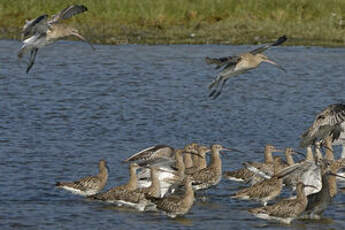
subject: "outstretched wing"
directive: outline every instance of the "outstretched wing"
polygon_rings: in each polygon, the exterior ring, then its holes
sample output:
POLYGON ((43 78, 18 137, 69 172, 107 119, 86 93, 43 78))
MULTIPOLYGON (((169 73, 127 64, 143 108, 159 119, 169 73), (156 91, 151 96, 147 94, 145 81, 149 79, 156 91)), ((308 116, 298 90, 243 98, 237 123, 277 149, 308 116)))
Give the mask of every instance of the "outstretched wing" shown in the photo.
POLYGON ((50 24, 57 23, 62 20, 70 18, 75 15, 82 13, 88 10, 84 5, 72 5, 64 9, 56 15, 53 15, 51 20, 49 22, 50 24))
POLYGON ((312 144, 314 140, 318 138, 322 139, 326 137, 332 133, 335 137, 338 136, 333 134, 339 134, 339 129, 341 129, 340 124, 345 121, 345 104, 332 104, 319 113, 316 117, 311 127, 301 136, 301 140, 300 145, 302 147, 312 144))
POLYGON ((217 64, 216 69, 220 68, 225 65, 227 66, 224 68, 230 67, 228 66, 236 65, 240 58, 239 56, 229 56, 227 57, 214 58, 206 57, 205 60, 207 64, 217 64))
POLYGON ((27 20, 24 26, 23 25, 22 36, 22 40, 26 37, 30 35, 32 35, 36 33, 44 33, 48 30, 48 26, 47 21, 48 15, 44 14, 46 15, 42 15, 36 18, 31 20, 27 20))
POLYGON ((286 35, 279 37, 276 42, 272 43, 273 44, 268 44, 250 51, 250 53, 254 55, 260 53, 264 52, 264 51, 273 46, 277 46, 280 45, 286 41, 287 39, 286 35))
POLYGON ((140 151, 140 152, 134 154, 125 160, 127 162, 133 162, 133 161, 142 163, 147 161, 154 160, 162 158, 164 158, 164 159, 172 157, 174 154, 174 149, 171 147, 167 145, 155 145, 140 151))

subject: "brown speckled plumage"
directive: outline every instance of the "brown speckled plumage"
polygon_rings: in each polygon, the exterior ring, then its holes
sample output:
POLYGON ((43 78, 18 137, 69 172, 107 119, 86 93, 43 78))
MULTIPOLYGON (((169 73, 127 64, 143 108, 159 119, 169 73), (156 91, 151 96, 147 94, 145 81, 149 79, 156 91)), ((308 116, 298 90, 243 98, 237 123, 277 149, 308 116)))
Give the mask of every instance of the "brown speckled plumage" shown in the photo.
MULTIPOLYGON (((283 184, 283 179, 274 175, 272 178, 264 180, 255 184, 250 187, 241 190, 236 193, 232 198, 246 199, 255 200, 260 200, 265 206, 267 202, 268 201, 273 199, 280 194, 283 184)), ((274 162, 274 167, 276 172, 277 171, 279 166, 280 161, 281 160, 277 157, 274 162)))
POLYGON ((65 189, 77 194, 86 196, 87 195, 91 195, 95 194, 99 192, 105 187, 108 177, 108 172, 107 165, 105 160, 100 160, 98 165, 99 169, 99 173, 95 176, 88 176, 74 182, 57 182, 56 185, 57 187, 65 189))
POLYGON ((194 202, 194 192, 191 185, 191 181, 189 176, 187 176, 185 180, 185 193, 182 195, 172 195, 153 201, 156 203, 156 207, 160 210, 164 212, 169 216, 174 218, 175 217, 180 215, 184 215, 189 211, 192 206, 194 202))
POLYGON ((255 215, 260 218, 269 219, 273 219, 278 220, 285 223, 290 224, 292 220, 299 216, 306 208, 308 203, 307 198, 303 190, 304 190, 304 186, 302 183, 298 183, 296 191, 297 191, 297 198, 295 199, 286 199, 282 200, 275 204, 268 206, 257 208, 249 209, 249 212, 255 215))

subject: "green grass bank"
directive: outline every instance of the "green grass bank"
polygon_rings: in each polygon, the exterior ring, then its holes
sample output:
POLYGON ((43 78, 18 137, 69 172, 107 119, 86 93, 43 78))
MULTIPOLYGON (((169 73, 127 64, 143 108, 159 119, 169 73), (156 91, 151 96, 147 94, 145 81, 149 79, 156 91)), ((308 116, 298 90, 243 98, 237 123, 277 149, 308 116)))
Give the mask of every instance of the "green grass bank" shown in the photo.
POLYGON ((119 44, 133 43, 160 44, 201 44, 205 43, 238 44, 253 44, 273 40, 285 33, 289 38, 288 44, 297 45, 345 46, 345 0, 81 0, 77 1, 59 0, 0 0, 0 38, 19 39, 22 26, 26 18, 33 18, 46 13, 50 15, 54 14, 70 4, 83 4, 88 7, 89 11, 67 21, 75 25, 93 43, 119 44))

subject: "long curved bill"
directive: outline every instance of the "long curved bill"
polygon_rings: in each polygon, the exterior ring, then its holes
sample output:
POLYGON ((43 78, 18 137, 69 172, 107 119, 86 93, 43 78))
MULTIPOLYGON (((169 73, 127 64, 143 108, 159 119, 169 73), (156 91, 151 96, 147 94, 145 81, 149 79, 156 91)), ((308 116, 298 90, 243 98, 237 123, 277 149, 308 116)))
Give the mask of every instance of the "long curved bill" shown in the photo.
POLYGON ((71 34, 73 35, 84 41, 94 50, 95 50, 95 49, 92 44, 81 35, 78 33, 75 32, 71 34))
POLYGON ((189 154, 195 155, 201 158, 205 158, 203 156, 197 153, 193 152, 185 152, 186 155, 186 153, 189 154))
POLYGON ((225 151, 230 151, 234 152, 245 153, 239 150, 234 148, 226 148, 224 146, 222 150, 225 151))
POLYGON ((282 67, 282 66, 275 62, 271 60, 267 59, 263 60, 263 61, 271 64, 275 66, 285 72, 287 72, 285 68, 282 67))
POLYGON ((273 152, 284 152, 284 150, 283 149, 279 149, 275 148, 274 147, 273 152))
POLYGON ((306 157, 304 153, 296 151, 292 151, 295 153, 303 156, 306 157))
POLYGON ((325 141, 321 141, 320 145, 321 143, 321 147, 322 147, 332 152, 333 154, 333 150, 327 146, 324 142, 325 141))

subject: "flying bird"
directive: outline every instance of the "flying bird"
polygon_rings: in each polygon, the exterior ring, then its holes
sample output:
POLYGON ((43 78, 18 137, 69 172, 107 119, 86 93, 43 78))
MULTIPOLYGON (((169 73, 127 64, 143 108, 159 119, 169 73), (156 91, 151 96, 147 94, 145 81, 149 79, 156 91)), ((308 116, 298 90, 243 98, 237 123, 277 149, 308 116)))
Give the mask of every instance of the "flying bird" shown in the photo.
POLYGON ((266 62, 271 64, 279 68, 284 71, 286 70, 275 62, 271 60, 262 53, 270 47, 280 45, 286 41, 287 37, 284 35, 279 38, 275 43, 269 44, 263 46, 255 49, 249 52, 233 56, 224 57, 218 58, 212 58, 206 57, 206 64, 216 64, 216 70, 224 66, 223 70, 217 75, 215 80, 208 87, 210 91, 209 95, 212 99, 216 99, 221 93, 226 81, 230 78, 246 72, 259 66, 262 62, 266 62))
POLYGON ((30 52, 30 56, 28 66, 25 73, 28 73, 34 64, 37 53, 39 49, 55 42, 58 40, 68 36, 74 36, 86 42, 94 49, 92 45, 81 35, 79 34, 78 30, 68 25, 61 23, 64 19, 68 19, 75 15, 85 12, 88 9, 82 5, 71 5, 49 19, 47 14, 42 15, 36 18, 31 20, 27 20, 23 28, 22 35, 23 45, 17 54, 18 58, 22 58, 25 53, 30 52))

